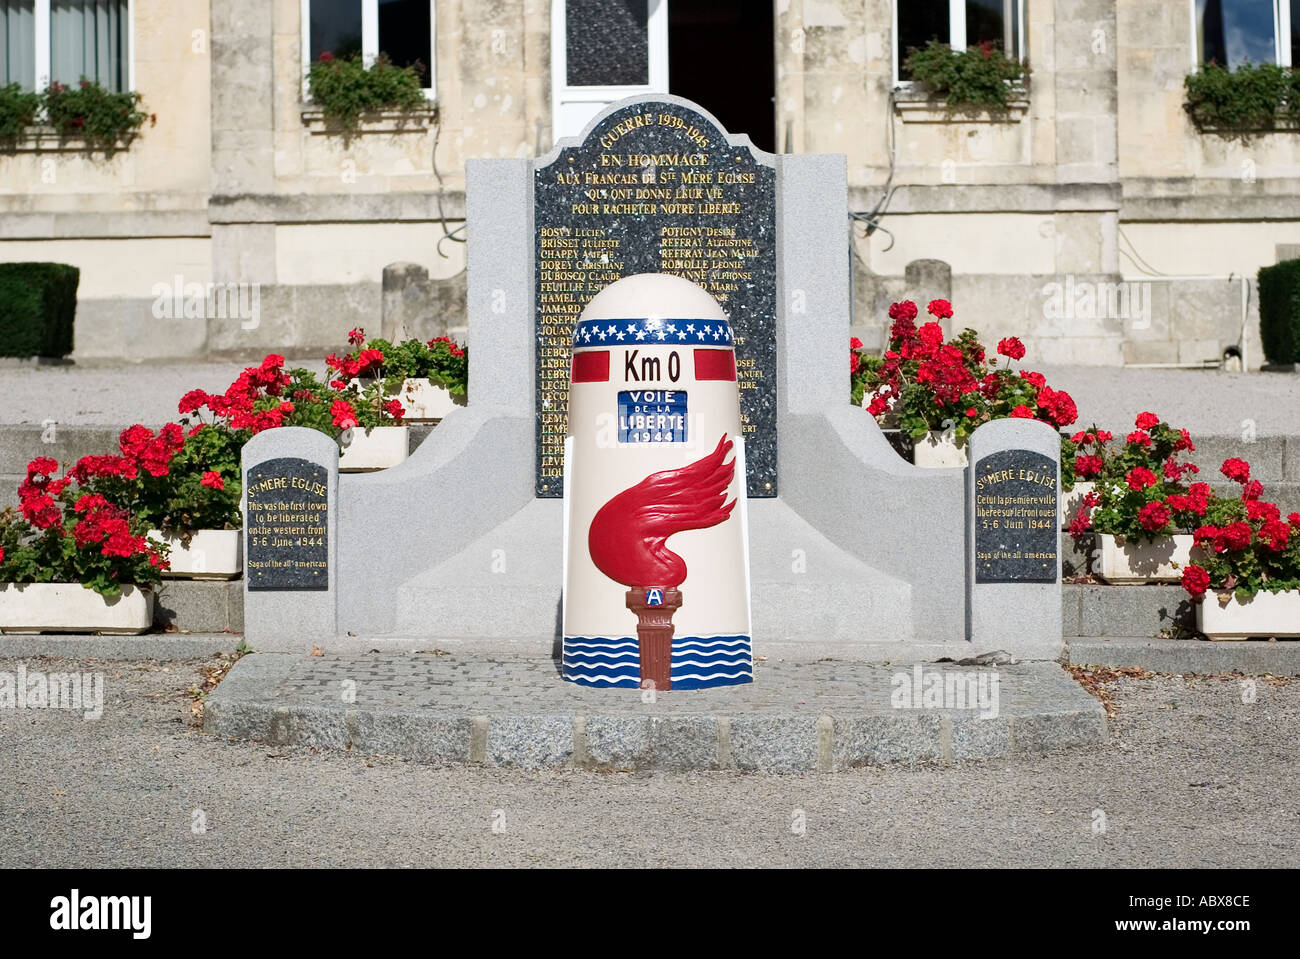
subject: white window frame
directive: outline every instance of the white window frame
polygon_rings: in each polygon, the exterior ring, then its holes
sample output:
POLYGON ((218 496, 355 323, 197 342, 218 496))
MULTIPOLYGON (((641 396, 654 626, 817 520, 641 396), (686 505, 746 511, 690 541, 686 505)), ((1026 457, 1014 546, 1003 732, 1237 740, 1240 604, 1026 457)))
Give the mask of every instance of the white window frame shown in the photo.
MULTIPOLYGON (((950 46, 953 50, 963 51, 967 49, 967 30, 965 0, 947 0, 949 6, 950 46)), ((894 7, 892 37, 893 75, 896 88, 911 88, 915 81, 904 81, 900 79, 901 57, 900 31, 898 21, 898 8, 901 3, 916 2, 916 0, 895 0, 894 7)), ((1016 49, 1017 59, 1023 63, 1026 58, 1026 0, 1013 0, 1017 10, 1016 49)), ((1194 6, 1196 0, 1191 0, 1194 6)))
MULTIPOLYGON (((51 0, 34 0, 34 41, 35 45, 34 68, 34 89, 39 92, 49 87, 52 57, 51 52, 51 0)), ((134 12, 135 0, 127 0, 127 91, 134 91, 136 87, 135 78, 136 49, 134 31, 134 12)))
MULTIPOLYGON (((379 55, 379 0, 362 0, 362 60, 368 66, 373 64, 379 55)), ((302 99, 308 101, 308 71, 311 63, 310 20, 311 0, 300 0, 302 81, 302 99)), ((427 0, 430 14, 430 41, 429 86, 422 88, 426 98, 431 101, 437 100, 437 0, 427 0)))
MULTIPOLYGON (((1290 0, 1273 0, 1275 63, 1282 67, 1291 67, 1291 19, 1290 0)), ((1201 68, 1198 45, 1197 0, 1188 0, 1190 63, 1193 71, 1201 68)))
POLYGON ((593 117, 606 105, 631 96, 668 93, 669 87, 668 46, 668 0, 648 0, 647 19, 648 66, 648 83, 631 85, 570 86, 567 82, 567 3, 563 0, 552 0, 551 9, 552 121, 554 142, 565 136, 576 136, 581 130, 561 130, 563 108, 570 105, 578 106, 593 117))

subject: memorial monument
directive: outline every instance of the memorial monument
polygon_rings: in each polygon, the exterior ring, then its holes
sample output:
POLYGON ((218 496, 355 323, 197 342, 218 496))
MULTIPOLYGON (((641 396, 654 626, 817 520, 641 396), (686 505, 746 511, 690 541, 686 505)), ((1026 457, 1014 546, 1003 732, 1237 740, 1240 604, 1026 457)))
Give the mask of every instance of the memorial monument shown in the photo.
MULTIPOLYGON (((561 646, 564 533, 562 482, 571 324, 597 292, 622 276, 644 272, 674 273, 704 288, 732 321, 747 476, 752 627, 768 656, 925 660, 1002 648, 1022 659, 1053 659, 1060 653, 1059 586, 1028 581, 989 585, 974 553, 985 550, 965 469, 919 469, 900 459, 870 415, 848 403, 849 273, 846 169, 843 155, 769 155, 725 131, 700 107, 675 96, 623 100, 598 114, 584 133, 537 159, 470 160, 467 167, 469 402, 452 412, 404 464, 378 473, 339 475, 329 514, 329 605, 313 605, 313 617, 332 610, 330 627, 313 628, 315 642, 327 652, 381 649, 554 650, 561 646), (1016 603, 1047 603, 1055 589, 1056 633, 1016 603)), ((308 651, 313 643, 265 606, 250 606, 245 629, 254 648, 308 651)), ((1014 466, 1045 474, 1045 464, 1013 454, 1014 466)), ((1032 433, 1023 448, 1046 456, 1050 445, 1032 433)), ((1002 544, 999 551, 1044 552, 1044 546, 1002 544)), ((977 430, 970 448, 977 468, 981 435, 997 423, 977 430)))

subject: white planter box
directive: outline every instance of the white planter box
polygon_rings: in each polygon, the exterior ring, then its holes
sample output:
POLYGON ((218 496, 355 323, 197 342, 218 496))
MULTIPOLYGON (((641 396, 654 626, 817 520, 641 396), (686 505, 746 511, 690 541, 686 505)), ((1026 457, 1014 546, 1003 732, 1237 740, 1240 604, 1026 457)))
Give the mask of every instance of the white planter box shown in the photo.
MULTIPOLYGON (((410 422, 438 422, 454 408, 465 405, 466 397, 455 397, 445 388, 433 384, 430 380, 421 378, 409 378, 403 380, 398 392, 385 394, 388 397, 398 399, 405 411, 404 420, 410 422)), ((374 381, 354 379, 348 384, 360 390, 374 381)))
POLYGON ((404 426, 376 427, 367 431, 359 427, 344 432, 339 467, 339 472, 358 472, 379 470, 391 467, 403 461, 408 457, 409 445, 408 428, 404 426))
POLYGON ((1212 589, 1197 607, 1197 628, 1211 639, 1240 640, 1252 637, 1300 637, 1300 591, 1260 592, 1247 602, 1241 602, 1233 595, 1226 604, 1221 604, 1212 589))
POLYGON ((77 583, 56 583, 22 584, 0 583, 0 633, 60 632, 83 633, 140 634, 150 629, 153 621, 154 594, 151 589, 124 585, 119 596, 109 599, 77 583))
POLYGON ((227 580, 237 577, 242 571, 243 534, 241 530, 200 530, 193 533, 187 547, 179 535, 165 534, 158 530, 149 530, 148 537, 166 543, 170 548, 169 556, 170 568, 162 573, 164 577, 204 580, 227 580))
POLYGON ((1151 542, 1127 539, 1121 547, 1117 536, 1102 533, 1099 537, 1101 548, 1097 573, 1107 583, 1181 582, 1183 568, 1196 561, 1201 551, 1193 549, 1193 535, 1181 534, 1159 538, 1151 542))
POLYGON ((1095 490, 1095 482, 1088 481, 1077 482, 1071 491, 1062 491, 1059 499, 1061 515, 1061 529, 1068 529, 1078 512, 1086 495, 1095 490))
POLYGON ((407 413, 404 419, 417 422, 424 421, 440 421, 454 408, 465 405, 465 397, 455 397, 445 388, 435 385, 427 379, 405 379, 396 398, 401 402, 407 413))
POLYGON ((964 468, 968 463, 965 439, 959 443, 954 439, 943 438, 942 434, 930 433, 922 439, 914 441, 914 451, 913 462, 915 466, 925 468, 964 468))

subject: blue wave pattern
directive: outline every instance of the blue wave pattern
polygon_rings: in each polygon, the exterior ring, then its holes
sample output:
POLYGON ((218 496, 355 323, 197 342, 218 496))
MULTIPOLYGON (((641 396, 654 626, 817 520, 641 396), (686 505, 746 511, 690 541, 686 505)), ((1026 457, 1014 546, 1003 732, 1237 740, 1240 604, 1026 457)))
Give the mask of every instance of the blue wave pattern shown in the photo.
MULTIPOLYGON (((706 637, 674 637, 671 669, 672 689, 677 690, 700 689, 749 683, 753 681, 752 645, 750 637, 744 634, 706 637)), ((602 688, 640 688, 639 642, 633 637, 566 637, 563 642, 563 678, 577 684, 602 688)))

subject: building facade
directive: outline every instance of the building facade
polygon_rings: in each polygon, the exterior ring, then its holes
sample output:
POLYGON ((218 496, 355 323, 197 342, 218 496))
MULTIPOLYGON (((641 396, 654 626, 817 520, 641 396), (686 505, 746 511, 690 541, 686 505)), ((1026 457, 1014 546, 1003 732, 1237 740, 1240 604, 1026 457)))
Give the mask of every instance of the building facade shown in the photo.
POLYGON ((1018 334, 1041 362, 1099 364, 1261 364, 1254 273, 1300 246, 1300 135, 1284 130, 1237 138, 1197 129, 1184 111, 1184 77, 1204 61, 1292 63, 1291 0, 586 0, 5 0, 0 3, 0 82, 33 88, 90 77, 111 88, 138 90, 153 121, 111 156, 33 130, 0 148, 0 261, 53 260, 81 267, 76 357, 134 359, 309 352, 336 346, 351 325, 379 330, 385 266, 411 262, 429 274, 418 293, 452 331, 464 330, 464 168, 467 157, 538 156, 580 129, 603 105, 631 94, 669 92, 696 100, 730 130, 771 151, 842 153, 847 157, 852 217, 845 219, 845 255, 854 257, 855 332, 880 344, 887 303, 903 295, 952 298, 958 324, 974 326, 988 339, 1018 334), (372 115, 347 135, 327 125, 306 95, 305 66, 325 53, 377 55, 419 65, 430 109, 406 116, 372 115), (906 52, 933 39, 962 48, 992 43, 1022 59, 1030 72, 1005 113, 957 114, 930 100, 905 75, 906 52))

